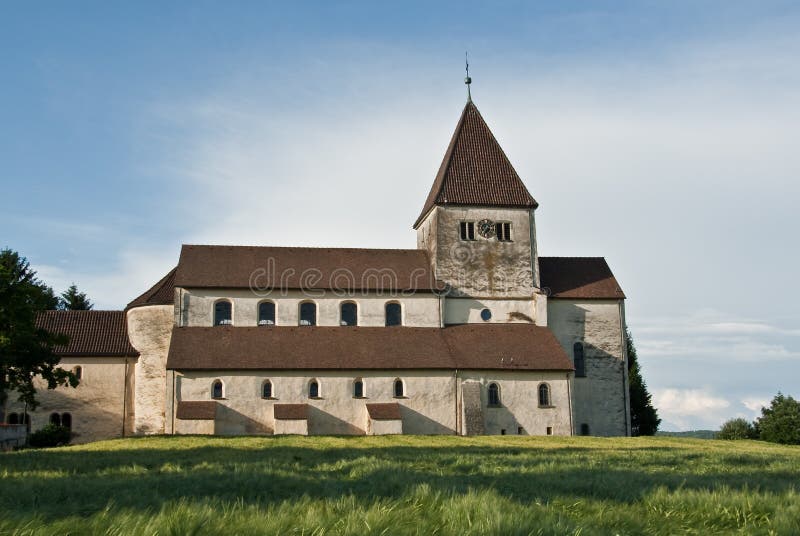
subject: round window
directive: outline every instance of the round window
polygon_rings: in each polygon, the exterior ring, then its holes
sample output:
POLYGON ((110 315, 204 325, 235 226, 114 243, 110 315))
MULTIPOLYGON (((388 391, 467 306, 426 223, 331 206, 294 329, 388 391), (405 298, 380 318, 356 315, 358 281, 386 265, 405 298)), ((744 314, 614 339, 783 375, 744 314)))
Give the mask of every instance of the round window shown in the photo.
POLYGON ((486 308, 481 311, 480 315, 483 321, 487 321, 491 320, 492 316, 492 315, 491 311, 487 308, 486 308))

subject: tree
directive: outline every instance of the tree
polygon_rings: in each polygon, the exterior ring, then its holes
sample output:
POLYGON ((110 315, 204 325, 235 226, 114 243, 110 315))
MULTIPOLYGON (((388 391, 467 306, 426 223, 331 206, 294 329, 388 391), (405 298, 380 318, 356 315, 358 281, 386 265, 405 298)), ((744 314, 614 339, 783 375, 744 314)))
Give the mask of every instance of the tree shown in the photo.
POLYGON ((631 421, 631 432, 633 436, 654 435, 658 429, 661 420, 652 404, 652 399, 641 373, 637 358, 636 349, 630 331, 626 328, 626 339, 628 362, 628 373, 631 421))
POLYGON ((91 310, 94 306, 85 293, 78 291, 77 286, 73 283, 68 289, 61 294, 59 301, 59 309, 64 310, 91 310))
POLYGON ((61 385, 77 386, 78 380, 74 374, 57 366, 60 360, 53 350, 54 346, 68 343, 64 335, 52 334, 36 326, 36 317, 39 312, 57 307, 59 301, 51 288, 39 280, 26 259, 10 249, 3 249, 0 253, 0 407, 4 404, 10 391, 16 391, 19 400, 34 410, 37 404, 35 396, 34 377, 39 376, 46 382, 48 389, 53 389, 61 385))
POLYGON ((725 422, 722 426, 716 437, 718 439, 730 440, 751 439, 757 439, 758 436, 753 424, 743 418, 734 418, 725 422))
POLYGON ((772 400, 769 408, 762 407, 762 416, 756 420, 756 424, 760 439, 771 442, 786 444, 800 444, 800 403, 790 396, 786 396, 779 392, 772 400))

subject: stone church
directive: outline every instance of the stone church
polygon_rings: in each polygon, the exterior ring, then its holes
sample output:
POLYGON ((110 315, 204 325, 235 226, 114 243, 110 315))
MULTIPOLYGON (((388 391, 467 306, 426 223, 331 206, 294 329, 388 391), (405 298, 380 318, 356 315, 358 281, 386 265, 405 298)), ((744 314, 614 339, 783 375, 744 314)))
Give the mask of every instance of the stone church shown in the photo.
POLYGON ((121 311, 50 311, 39 317, 41 327, 71 336, 68 345, 58 349, 62 367, 73 369, 82 379, 78 388, 40 389, 37 411, 25 411, 11 395, 4 410, 6 423, 28 423, 33 430, 53 421, 71 427, 76 442, 142 434, 391 434, 630 435, 625 336, 624 294, 603 258, 540 257, 537 245, 535 215, 538 206, 470 98, 464 108, 432 186, 413 227, 417 235, 417 249, 369 249, 183 245, 177 266, 121 311))

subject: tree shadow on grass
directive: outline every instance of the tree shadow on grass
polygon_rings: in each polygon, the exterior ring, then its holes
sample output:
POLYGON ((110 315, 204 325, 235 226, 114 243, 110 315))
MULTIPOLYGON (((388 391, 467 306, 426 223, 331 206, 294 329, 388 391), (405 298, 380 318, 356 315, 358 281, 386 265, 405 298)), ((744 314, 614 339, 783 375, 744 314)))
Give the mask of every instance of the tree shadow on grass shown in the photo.
POLYGON ((593 499, 630 504, 656 488, 753 490, 780 493, 795 489, 799 471, 790 469, 797 457, 753 454, 710 453, 699 456, 680 447, 621 448, 617 451, 579 447, 533 448, 529 447, 460 445, 446 447, 396 446, 316 448, 266 443, 264 449, 211 445, 181 449, 152 448, 86 452, 70 450, 35 451, 1 458, 0 509, 23 518, 36 514, 48 519, 97 513, 112 502, 115 507, 152 511, 160 509, 164 502, 181 498, 200 501, 238 501, 248 504, 268 505, 305 496, 315 499, 335 499, 348 494, 368 503, 378 498, 397 498, 426 483, 432 490, 450 494, 489 489, 518 502, 593 499))

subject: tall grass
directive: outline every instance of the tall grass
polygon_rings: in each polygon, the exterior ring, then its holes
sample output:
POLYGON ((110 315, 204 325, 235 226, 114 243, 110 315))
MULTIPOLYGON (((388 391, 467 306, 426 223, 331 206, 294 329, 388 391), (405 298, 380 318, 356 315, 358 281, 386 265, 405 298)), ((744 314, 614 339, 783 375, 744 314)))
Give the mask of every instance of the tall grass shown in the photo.
POLYGON ((120 440, 42 451, 26 451, 0 455, 0 534, 315 534, 732 534, 800 534, 800 449, 754 442, 728 442, 665 438, 614 439, 586 438, 482 437, 478 438, 397 436, 369 438, 291 437, 251 438, 152 437, 120 440))

